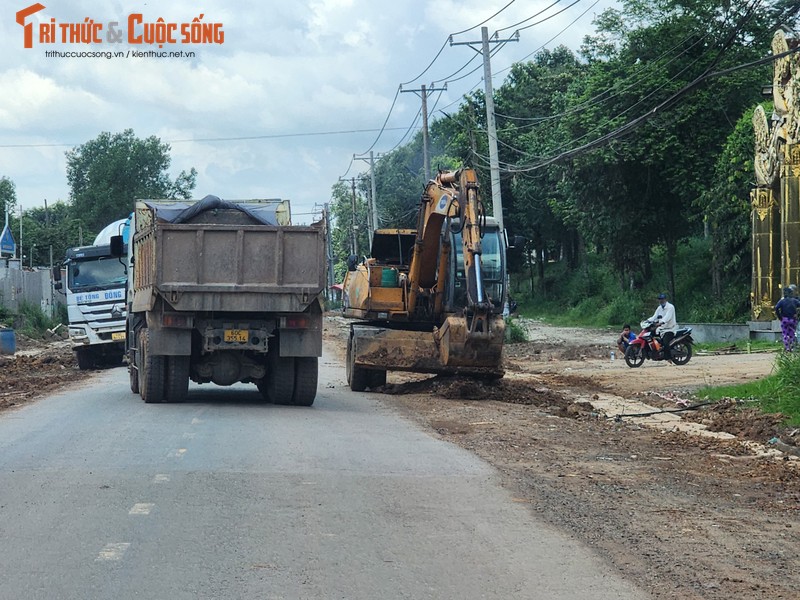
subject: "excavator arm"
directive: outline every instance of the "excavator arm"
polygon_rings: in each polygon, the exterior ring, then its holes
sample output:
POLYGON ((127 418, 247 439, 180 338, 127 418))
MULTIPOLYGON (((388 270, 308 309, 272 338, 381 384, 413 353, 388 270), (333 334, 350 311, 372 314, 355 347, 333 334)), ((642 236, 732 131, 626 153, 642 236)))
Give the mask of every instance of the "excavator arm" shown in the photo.
POLYGON ((457 171, 440 172, 426 187, 419 215, 416 242, 409 273, 409 312, 413 314, 418 308, 420 296, 433 297, 435 312, 441 315, 441 323, 435 332, 435 337, 446 364, 483 364, 498 361, 504 332, 504 323, 485 291, 482 267, 482 240, 485 232, 486 218, 478 192, 477 176, 473 169, 461 169, 457 171), (441 233, 444 219, 452 219, 451 225, 460 228, 466 288, 466 304, 458 314, 441 314, 442 301, 446 286, 442 278, 455 276, 447 266, 450 252, 448 236, 441 233))
POLYGON ((348 273, 345 283, 345 316, 367 321, 352 324, 347 354, 348 382, 355 392, 385 382, 385 371, 392 370, 501 377, 503 373, 502 358, 505 324, 498 308, 503 302, 505 278, 505 247, 496 222, 485 214, 480 198, 476 173, 471 168, 454 171, 443 171, 427 184, 420 201, 416 229, 406 233, 403 256, 411 245, 410 260, 403 262, 396 284, 384 283, 381 273, 393 268, 393 263, 375 255, 348 273))

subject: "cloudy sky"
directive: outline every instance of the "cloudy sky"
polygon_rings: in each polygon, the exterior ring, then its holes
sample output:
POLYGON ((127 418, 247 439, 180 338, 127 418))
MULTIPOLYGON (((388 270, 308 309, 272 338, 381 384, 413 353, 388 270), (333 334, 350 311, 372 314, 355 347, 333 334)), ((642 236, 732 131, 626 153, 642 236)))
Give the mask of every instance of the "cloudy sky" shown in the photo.
POLYGON ((44 7, 23 19, 33 32, 32 48, 25 48, 25 28, 15 22, 15 13, 37 4, 30 0, 5 1, 0 30, 0 174, 15 182, 19 204, 26 208, 69 199, 64 152, 105 132, 118 133, 130 127, 140 139, 154 134, 172 146, 172 177, 194 166, 198 172, 195 197, 214 194, 224 198, 278 197, 291 199, 295 223, 309 223, 316 208, 330 199, 330 187, 343 175, 349 177, 368 169, 366 162, 352 158, 371 149, 376 153, 392 150, 413 125, 421 104, 415 93, 397 93, 400 85, 409 90, 449 81, 446 91, 428 97, 432 119, 442 110, 454 111, 464 93, 483 86, 480 56, 468 46, 446 44, 449 34, 469 30, 453 38, 460 42, 480 41, 480 24, 508 39, 521 26, 519 42, 506 44, 492 59, 494 86, 500 86, 510 65, 546 47, 562 44, 577 50, 584 35, 593 31, 592 18, 616 2, 612 0, 436 0, 306 0, 294 2, 208 0, 204 2, 135 0, 40 0, 44 7), (183 43, 183 26, 197 18, 208 27, 219 23, 225 39, 220 43, 183 43), (62 42, 61 35, 70 25, 102 24, 98 43, 62 42), (150 44, 143 38, 159 20, 175 24, 174 43, 150 44), (112 52, 118 57, 48 56, 47 51, 63 53, 112 52), (192 57, 131 56, 135 52, 194 52, 192 57), (55 43, 41 43, 42 24, 55 26, 55 43), (110 43, 108 23, 116 20, 124 38, 110 43), (129 28, 129 15, 141 14, 141 23, 129 28), (127 40, 130 33, 143 39, 138 45, 127 40))

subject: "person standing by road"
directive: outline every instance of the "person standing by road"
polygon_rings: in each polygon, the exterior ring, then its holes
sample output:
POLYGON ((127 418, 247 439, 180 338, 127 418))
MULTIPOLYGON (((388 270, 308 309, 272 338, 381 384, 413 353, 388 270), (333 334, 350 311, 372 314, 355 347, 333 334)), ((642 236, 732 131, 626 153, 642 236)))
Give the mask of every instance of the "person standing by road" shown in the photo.
POLYGON ((664 354, 667 359, 670 355, 669 343, 674 336, 677 329, 677 325, 675 309, 671 303, 667 301, 667 296, 664 292, 657 296, 659 304, 654 313, 649 320, 653 322, 661 322, 655 333, 661 337, 664 348, 664 354))
POLYGON ((800 305, 800 301, 794 295, 793 290, 793 286, 788 286, 783 288, 783 298, 777 302, 774 308, 775 313, 780 322, 784 347, 786 352, 791 352, 794 346, 796 334, 798 305, 800 305))

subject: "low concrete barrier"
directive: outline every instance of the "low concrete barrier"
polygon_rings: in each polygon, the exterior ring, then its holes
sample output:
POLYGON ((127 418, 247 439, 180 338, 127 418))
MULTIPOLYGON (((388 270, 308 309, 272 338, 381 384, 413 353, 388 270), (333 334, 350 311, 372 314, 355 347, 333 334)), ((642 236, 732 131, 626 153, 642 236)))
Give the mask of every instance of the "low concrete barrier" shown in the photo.
POLYGON ((722 343, 744 341, 751 339, 750 328, 748 324, 703 323, 685 323, 679 322, 679 327, 691 327, 694 341, 700 343, 722 343))

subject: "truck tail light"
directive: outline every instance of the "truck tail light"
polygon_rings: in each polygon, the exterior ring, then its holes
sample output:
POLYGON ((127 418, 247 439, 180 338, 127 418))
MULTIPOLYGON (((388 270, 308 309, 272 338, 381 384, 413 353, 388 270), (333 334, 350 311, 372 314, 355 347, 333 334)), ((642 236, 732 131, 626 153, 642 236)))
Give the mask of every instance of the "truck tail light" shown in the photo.
POLYGON ((305 329, 309 327, 309 320, 307 316, 303 315, 298 315, 296 316, 287 316, 281 317, 280 324, 280 328, 285 329, 305 329))
POLYGON ((175 313, 164 313, 162 317, 162 324, 164 327, 185 328, 192 328, 192 315, 187 315, 175 313))

